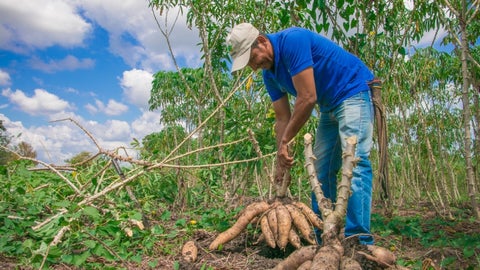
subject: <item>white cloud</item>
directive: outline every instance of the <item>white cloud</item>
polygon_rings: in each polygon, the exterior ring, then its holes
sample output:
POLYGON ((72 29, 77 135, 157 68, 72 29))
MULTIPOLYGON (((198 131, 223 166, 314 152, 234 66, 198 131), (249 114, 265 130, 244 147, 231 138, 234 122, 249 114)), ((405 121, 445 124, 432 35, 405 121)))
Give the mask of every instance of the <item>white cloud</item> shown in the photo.
POLYGON ((95 105, 88 103, 85 107, 90 114, 95 114, 101 112, 105 113, 107 115, 111 116, 115 116, 120 115, 128 111, 128 106, 122 103, 116 101, 112 99, 110 99, 106 105, 101 101, 97 99, 95 101, 95 105))
MULTIPOLYGON (((108 33, 110 50, 115 54, 120 56, 130 67, 138 67, 153 72, 157 70, 171 70, 175 69, 167 43, 159 28, 147 1, 131 0, 120 1, 116 0, 44 0, 40 1, 22 0, 15 1, 0 1, 0 48, 18 52, 30 50, 36 48, 42 49, 57 45, 68 48, 82 46, 84 41, 93 33, 93 27, 87 20, 93 20, 108 33)), ((175 7, 159 16, 157 11, 157 19, 163 30, 170 33, 169 40, 174 56, 182 60, 178 63, 183 66, 196 67, 201 65, 199 49, 196 45, 199 41, 198 32, 195 28, 190 29, 187 25, 186 18, 186 10, 176 19, 179 9, 175 7)), ((62 60, 44 62, 37 59, 34 63, 40 68, 52 72, 63 67, 70 70, 81 67, 89 67, 93 64, 91 59, 77 59, 70 56, 62 60)))
POLYGON ((91 32, 92 26, 83 19, 77 12, 76 8, 71 1, 47 0, 38 1, 24 0, 17 0, 15 1, 0 1, 0 48, 16 51, 26 50, 24 48, 46 48, 54 45, 58 45, 68 47, 80 46, 87 35, 91 32))
POLYGON ((78 69, 86 69, 93 68, 95 64, 95 60, 88 58, 82 59, 78 59, 76 56, 69 55, 64 58, 57 60, 50 60, 46 62, 38 58, 39 57, 34 57, 29 61, 32 68, 36 69, 41 70, 48 73, 54 73, 54 72, 67 70, 70 71, 78 69))
MULTIPOLYGON (((59 165, 64 163, 64 161, 83 151, 94 153, 98 152, 96 145, 84 132, 71 121, 61 121, 38 126, 24 127, 21 121, 12 121, 6 116, 0 113, 0 118, 9 133, 13 135, 22 134, 11 143, 17 144, 22 141, 29 143, 34 148, 37 153, 37 159, 45 162, 59 165)), ((111 120, 101 123, 94 121, 86 121, 77 115, 71 117, 92 135, 102 149, 111 151, 122 147, 127 149, 128 155, 135 156, 136 152, 129 148, 133 138, 139 139, 159 128, 158 121, 158 114, 148 112, 133 122, 132 127, 127 121, 111 120)))
POLYGON ((127 111, 128 111, 128 106, 125 105, 114 100, 110 99, 106 107, 105 108, 105 113, 108 115, 112 116, 116 115, 120 115, 127 111))
POLYGON ((153 78, 152 74, 144 70, 133 69, 133 70, 123 72, 123 76, 120 80, 121 87, 123 88, 123 94, 125 98, 128 102, 137 106, 144 109, 148 109, 148 101, 150 97, 151 86, 153 78))
POLYGON ((78 95, 80 93, 77 89, 70 87, 68 87, 68 88, 64 90, 68 93, 76 94, 78 95))
POLYGON ((132 135, 134 138, 141 139, 147 135, 152 133, 155 132, 159 132, 163 128, 160 124, 160 119, 161 115, 160 112, 145 111, 138 119, 137 119, 132 122, 131 125, 133 133, 132 135))
POLYGON ((11 84, 11 79, 9 73, 6 72, 0 69, 0 86, 7 86, 11 84))
MULTIPOLYGON (((84 16, 96 22, 109 33, 110 39, 110 48, 114 54, 121 56, 127 64, 133 67, 138 67, 152 72, 158 70, 172 70, 175 68, 168 49, 168 45, 157 24, 151 10, 148 6, 148 1, 128 0, 121 1, 115 0, 86 0, 78 2, 80 7, 84 12, 84 16)), ((156 16, 163 30, 171 32, 169 39, 175 56, 182 56, 187 62, 183 64, 192 67, 197 67, 201 64, 199 48, 195 45, 199 43, 198 32, 196 29, 189 29, 186 20, 186 10, 179 17, 172 29, 172 25, 179 11, 177 7, 168 12, 164 11, 163 16, 156 16)))
POLYGON ((4 126, 11 135, 21 135, 12 142, 14 144, 24 141, 30 144, 34 148, 37 153, 37 159, 47 163, 64 164, 64 161, 83 151, 93 152, 96 150, 94 145, 88 137, 82 131, 69 121, 58 122, 45 125, 26 127, 19 121, 12 121, 4 115, 0 113, 0 117, 4 122, 4 126))
POLYGON ((9 88, 2 91, 2 95, 8 98, 10 102, 16 105, 23 111, 31 115, 50 115, 61 112, 71 107, 67 101, 61 99, 57 96, 43 89, 34 89, 34 95, 30 97, 20 90, 12 91, 9 88))
MULTIPOLYGON (((130 127, 129 123, 125 121, 115 120, 109 120, 104 123, 99 123, 95 121, 88 121, 84 127, 97 139, 103 148, 103 144, 110 142, 123 142, 120 144, 125 145, 130 139, 130 127)), ((114 148, 119 146, 117 144, 114 148)))
POLYGON ((89 103, 84 106, 87 111, 91 114, 95 114, 99 112, 99 110, 96 106, 89 103))

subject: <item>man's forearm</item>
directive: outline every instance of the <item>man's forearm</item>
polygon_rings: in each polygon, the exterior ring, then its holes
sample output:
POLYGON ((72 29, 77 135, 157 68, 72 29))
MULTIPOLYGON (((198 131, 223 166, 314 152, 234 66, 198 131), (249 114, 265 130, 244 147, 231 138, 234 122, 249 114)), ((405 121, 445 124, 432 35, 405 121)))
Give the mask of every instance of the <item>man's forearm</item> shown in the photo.
POLYGON ((275 124, 275 132, 277 149, 279 147, 286 129, 288 125, 288 121, 276 121, 275 124))
POLYGON ((296 100, 298 101, 295 104, 292 116, 285 127, 284 126, 284 131, 281 138, 279 142, 277 137, 277 147, 280 143, 287 144, 295 137, 302 127, 303 127, 310 117, 316 102, 296 100))

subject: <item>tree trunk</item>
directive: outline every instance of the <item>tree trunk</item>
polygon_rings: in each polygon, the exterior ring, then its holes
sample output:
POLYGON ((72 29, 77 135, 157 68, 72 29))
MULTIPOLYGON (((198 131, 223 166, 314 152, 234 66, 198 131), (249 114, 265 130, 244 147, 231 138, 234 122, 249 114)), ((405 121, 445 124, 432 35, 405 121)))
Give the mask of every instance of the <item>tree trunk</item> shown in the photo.
POLYGON ((461 61, 463 85, 462 90, 464 133, 464 154, 466 166, 466 173, 468 186, 468 190, 472 209, 477 220, 480 220, 480 211, 476 197, 476 185, 472 163, 471 148, 471 143, 472 139, 471 134, 471 127, 470 125, 471 115, 468 91, 470 86, 467 58, 469 49, 468 44, 466 24, 466 12, 467 8, 465 0, 462 0, 462 8, 460 12, 460 17, 461 45, 461 61))

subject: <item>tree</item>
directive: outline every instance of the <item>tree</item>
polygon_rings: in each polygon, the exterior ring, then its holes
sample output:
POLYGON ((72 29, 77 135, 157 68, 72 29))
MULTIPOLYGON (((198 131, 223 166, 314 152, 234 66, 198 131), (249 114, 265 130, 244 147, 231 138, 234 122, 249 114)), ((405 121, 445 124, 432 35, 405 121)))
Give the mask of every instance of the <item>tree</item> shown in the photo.
MULTIPOLYGON (((464 147, 464 153, 468 191, 472 208, 477 219, 480 220, 480 207, 477 198, 477 184, 475 180, 475 175, 472 154, 473 150, 472 143, 475 139, 472 136, 472 110, 470 106, 473 103, 470 92, 473 89, 472 84, 472 79, 473 75, 471 71, 480 69, 480 65, 472 56, 470 44, 474 43, 478 37, 479 30, 478 27, 478 21, 480 17, 479 12, 480 9, 478 1, 471 1, 463 0, 455 1, 443 0, 442 3, 449 12, 449 14, 444 14, 444 20, 450 36, 455 46, 460 58, 461 64, 461 68, 460 72, 461 75, 463 115, 464 139, 463 143, 464 147), (472 22, 475 27, 471 27, 472 22)), ((476 111, 480 110, 477 106, 476 111)), ((474 116, 477 113, 473 112, 474 116)))
POLYGON ((71 165, 81 165, 79 164, 85 165, 89 165, 87 164, 81 164, 83 163, 90 159, 92 156, 93 155, 89 152, 87 151, 83 151, 78 154, 74 156, 70 159, 65 160, 65 162, 71 165))
POLYGON ((31 158, 35 159, 37 157, 37 153, 29 143, 22 141, 16 147, 16 151, 20 156, 25 157, 31 158))
MULTIPOLYGON (((176 86, 176 94, 181 95, 183 104, 192 104, 188 111, 208 112, 204 105, 219 103, 229 90, 241 84, 250 74, 247 69, 232 76, 228 74, 228 48, 224 41, 230 27, 239 22, 250 22, 267 34, 293 25, 305 27, 325 35, 365 61, 378 77, 383 80, 383 93, 388 121, 390 168, 391 190, 393 205, 429 200, 440 215, 451 217, 450 204, 460 202, 467 194, 475 210, 475 182, 480 171, 472 169, 478 162, 478 119, 480 114, 478 105, 478 94, 471 91, 472 79, 478 82, 479 66, 475 43, 480 30, 478 1, 414 1, 412 6, 406 5, 404 1, 388 1, 384 0, 368 1, 345 0, 295 1, 226 1, 219 5, 214 1, 188 1, 151 0, 149 5, 160 14, 175 6, 187 13, 189 26, 199 29, 201 41, 201 52, 205 64, 190 83, 184 75, 181 83, 189 83, 190 87, 176 86), (438 34, 446 28, 449 34, 443 41, 457 47, 452 52, 438 51, 436 47, 438 34), (418 44, 428 31, 435 34, 430 44, 418 44), (202 93, 191 97, 197 87, 202 87, 202 93), (203 97, 208 103, 200 103, 203 97)), ((258 94, 251 102, 243 102, 248 95, 248 91, 238 91, 216 118, 216 122, 202 128, 202 143, 226 142, 242 132, 234 133, 244 127, 253 126, 258 127, 257 135, 265 132, 259 145, 269 148, 268 133, 271 119, 264 117, 268 111, 268 96, 258 94)), ((156 91, 166 91, 163 80, 157 80, 156 91)), ((255 91, 265 92, 260 83, 255 85, 255 91)), ((178 75, 181 79, 184 70, 177 69, 178 75)), ((219 150, 219 157, 224 161, 223 154, 219 150)), ((228 152, 228 159, 235 157, 228 152)), ((377 149, 371 153, 374 158, 377 149)), ((255 80, 260 79, 253 73, 255 80)))
MULTIPOLYGON (((0 145, 3 147, 8 148, 11 140, 11 136, 8 133, 3 123, 3 120, 0 119, 0 145)), ((3 148, 0 148, 0 165, 6 165, 12 158, 12 157, 11 153, 7 150, 3 148)))

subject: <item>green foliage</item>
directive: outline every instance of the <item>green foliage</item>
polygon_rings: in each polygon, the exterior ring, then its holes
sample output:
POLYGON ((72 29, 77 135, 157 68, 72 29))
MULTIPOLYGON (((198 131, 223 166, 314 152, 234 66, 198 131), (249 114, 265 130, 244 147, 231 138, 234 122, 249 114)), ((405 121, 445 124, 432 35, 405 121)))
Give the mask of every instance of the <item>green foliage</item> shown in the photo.
MULTIPOLYGON (((372 1, 334 0, 295 1, 291 2, 226 1, 219 5, 203 1, 152 1, 150 5, 161 12, 173 6, 181 6, 187 14, 189 24, 200 29, 203 34, 201 52, 204 56, 205 64, 202 70, 181 69, 179 73, 159 73, 152 89, 152 101, 157 98, 173 108, 164 112, 169 122, 185 121, 187 134, 202 121, 195 118, 204 119, 218 104, 220 97, 225 97, 226 91, 235 86, 236 80, 245 78, 245 72, 241 72, 232 77, 223 75, 229 72, 225 61, 229 61, 228 50, 225 40, 228 29, 237 23, 246 21, 254 24, 263 32, 273 32, 293 25, 305 27, 326 35, 339 44, 362 59, 384 83, 383 97, 387 109, 390 150, 391 182, 402 183, 408 179, 422 179, 422 185, 406 182, 418 189, 438 189, 437 182, 441 183, 445 192, 432 198, 446 200, 449 189, 459 188, 460 194, 466 194, 465 169, 461 167, 463 140, 463 111, 461 107, 462 80, 459 44, 453 52, 439 51, 433 48, 434 42, 419 47, 417 43, 430 31, 437 31, 443 27, 448 27, 448 38, 443 40, 456 42, 455 35, 460 26, 452 8, 460 15, 462 7, 455 3, 445 7, 443 2, 415 1, 413 9, 407 9, 403 1, 372 1), (197 114, 188 116, 193 111, 197 114)), ((245 87, 231 99, 214 120, 206 124, 195 144, 187 144, 193 147, 233 141, 245 136, 247 127, 254 131, 264 154, 275 150, 273 127, 273 118, 269 116, 269 101, 259 77, 254 74, 253 87, 245 87)), ((222 149, 218 156, 210 153, 214 160, 236 160, 255 156, 249 141, 222 149)), ((260 162, 254 166, 238 165, 226 168, 219 173, 250 170, 263 167, 260 162)), ((478 20, 468 18, 473 23, 467 27, 473 38, 478 36, 478 20)), ((301 164, 302 141, 299 135, 294 151, 301 164)), ((315 118, 302 132, 314 132, 315 118)), ((478 106, 474 106, 475 95, 471 95, 472 110, 478 115, 478 106)), ((474 45, 469 50, 478 63, 477 51, 474 45)), ((409 199, 416 200, 422 192, 408 194, 409 199)), ((301 167, 294 171, 294 178, 302 177, 301 167)), ((208 157, 197 155, 199 163, 208 162, 208 157)), ((479 71, 478 66, 471 65, 472 72, 479 71)), ((393 188, 393 197, 400 195, 394 193, 401 188, 393 188)), ((162 108, 169 108, 164 103, 158 102, 153 104, 162 104, 162 108)), ((455 200, 463 200, 465 196, 456 196, 455 200)), ((225 179, 224 175, 218 175, 215 179, 225 179)), ((472 113, 472 123, 477 122, 472 113)), ((374 167, 377 161, 373 155, 374 167)), ((152 105, 152 109, 161 107, 152 105)))
POLYGON ((87 165, 89 164, 83 164, 92 157, 92 155, 91 153, 86 151, 83 151, 81 152, 70 159, 64 161, 71 165, 76 165, 80 164, 87 165))
MULTIPOLYGON (((127 262, 140 265, 145 256, 155 257, 178 254, 181 246, 197 229, 218 230, 225 230, 239 209, 205 207, 205 203, 211 204, 212 200, 203 188, 206 184, 214 186, 214 179, 207 176, 195 186, 188 190, 187 208, 199 209, 197 213, 189 211, 181 211, 173 205, 178 201, 177 178, 167 171, 161 173, 153 172, 137 179, 136 185, 132 187, 141 204, 141 209, 137 207, 124 189, 106 195, 92 204, 81 205, 83 195, 75 194, 67 183, 56 174, 46 171, 32 171, 28 168, 32 164, 24 161, 14 161, 0 175, 0 184, 4 187, 0 192, 0 252, 2 256, 18 258, 18 263, 38 268, 43 264, 48 267, 60 263, 75 267, 94 269, 117 268, 127 262), (58 244, 52 246, 53 241, 64 227, 68 227, 58 244), (145 219, 149 220, 150 227, 146 228, 141 227, 136 223, 145 219), (58 214, 62 213, 42 226, 35 228, 37 224, 58 214)), ((118 180, 118 176, 112 166, 104 167, 109 163, 104 158, 96 158, 87 166, 79 167, 74 173, 66 172, 62 175, 82 188, 82 192, 88 194, 101 189, 118 180), (103 171, 102 176, 98 175, 98 171, 103 171)), ((129 168, 123 168, 125 174, 129 176, 129 168)), ((157 263, 153 261, 148 263, 153 266, 157 263)))
MULTIPOLYGON (((480 258, 480 234, 478 230, 472 233, 470 229, 473 225, 472 221, 461 219, 450 221, 436 217, 429 219, 422 215, 402 217, 403 216, 396 216, 390 219, 374 214, 372 217, 372 228, 374 228, 374 233, 384 238, 390 236, 396 236, 399 242, 379 243, 379 244, 395 250, 403 245, 407 242, 411 245, 419 244, 426 249, 443 251, 445 249, 454 250, 460 254, 458 258, 446 256, 440 263, 442 267, 446 267, 457 260, 469 260, 476 256, 477 262, 480 258)), ((421 262, 409 262, 401 261, 401 264, 408 266, 421 266, 421 262)))
MULTIPOLYGON (((248 129, 252 130, 264 156, 275 152, 274 114, 259 73, 250 74, 248 69, 233 75, 229 73, 229 54, 225 39, 229 29, 236 23, 249 21, 267 34, 293 25, 305 27, 326 35, 363 60, 384 82, 383 97, 388 118, 390 166, 393 199, 408 203, 425 199, 455 205, 465 201, 467 196, 466 172, 463 151, 463 105, 472 109, 471 126, 478 126, 479 109, 477 92, 468 93, 470 104, 462 104, 464 75, 459 72, 462 66, 460 46, 456 42, 461 20, 449 13, 441 1, 415 1, 415 9, 407 10, 402 1, 309 0, 290 1, 260 1, 252 0, 232 1, 150 0, 150 5, 160 16, 170 8, 177 7, 187 16, 189 26, 199 28, 201 42, 198 46, 204 62, 201 68, 179 68, 175 72, 160 71, 155 74, 149 102, 150 110, 162 110, 160 122, 164 128, 133 143, 144 160, 162 162, 165 166, 146 172, 129 184, 139 201, 139 208, 123 187, 86 204, 81 200, 121 180, 106 158, 98 157, 73 172, 60 172, 80 189, 77 195, 60 175, 49 172, 27 170, 31 163, 25 161, 3 162, 0 170, 0 254, 11 257, 18 257, 21 263, 38 268, 44 263, 46 267, 60 263, 87 269, 114 269, 125 262, 139 263, 143 256, 177 255, 179 246, 198 229, 222 231, 230 226, 241 207, 232 207, 231 201, 267 195, 270 183, 265 167, 272 168, 274 156, 250 162, 232 162, 258 158, 257 154, 247 134, 248 129), (420 48, 417 43, 429 31, 434 31, 447 28, 447 42, 454 42, 455 49, 451 52, 439 51, 428 45, 420 48), (69 228, 56 246, 50 244, 64 226, 69 228), (143 229, 136 224, 147 216, 152 226, 143 229), (63 213, 38 229, 33 226, 59 213, 63 213)), ((431 248, 453 247, 465 258, 478 257, 480 236, 459 232, 453 232, 437 229, 455 227, 459 224, 441 219, 425 220, 421 217, 388 219, 374 215, 372 227, 380 236, 393 236, 431 248)), ((306 132, 315 133, 317 111, 295 139, 292 148, 297 166, 292 169, 291 193, 302 200, 309 200, 310 191, 303 166, 303 136, 306 132)), ((469 42, 478 37, 479 21, 472 18, 467 28, 469 42)), ((480 70, 470 59, 468 65, 472 79, 478 85, 480 70)), ((134 175, 145 168, 135 165, 123 168, 126 176, 134 175)), ((480 61, 479 47, 472 43, 468 49, 472 59, 480 61)), ((67 162, 77 164, 90 157, 90 153, 82 152, 67 162)), ((10 139, 0 120, 0 138, 2 145, 7 145, 10 139)), ((478 166, 478 132, 473 139, 477 144, 474 166, 478 166)), ((446 256, 441 266, 448 266, 453 258, 446 256)), ((377 148, 373 148, 372 158, 375 169, 377 148)), ((159 261, 149 261, 148 266, 155 268, 159 261)), ((404 261, 405 265, 419 266, 417 262, 404 261)), ((434 203, 435 208, 442 211, 440 203, 434 203)), ((455 0, 452 7, 461 10, 455 0)), ((181 267, 178 261, 173 268, 181 267)), ((6 156, 0 151, 0 159, 6 156)))
MULTIPOLYGON (((0 145, 7 148, 9 147, 12 137, 8 132, 3 123, 3 120, 0 119, 0 145)), ((13 158, 12 154, 7 150, 3 148, 0 148, 0 167, 2 167, 12 160, 13 158)))
MULTIPOLYGON (((135 225, 132 220, 142 221, 142 214, 141 209, 136 209, 124 190, 105 197, 94 205, 80 206, 71 189, 58 175, 48 172, 30 172, 27 167, 30 163, 21 161, 16 161, 8 166, 6 171, 0 175, 0 183, 3 187, 0 196, 0 253, 6 256, 18 257, 20 262, 38 268, 46 257, 45 264, 48 265, 62 262, 74 266, 82 266, 89 265, 93 268, 103 268, 87 261, 96 261, 92 258, 103 258, 111 265, 124 260, 138 262, 144 253, 151 253, 158 238, 158 232, 162 233, 169 230, 165 228, 146 230, 135 225), (69 228, 61 239, 60 243, 54 246, 49 245, 65 225, 69 228), (37 229, 33 229, 36 224, 62 211, 66 212, 37 229), (132 236, 128 236, 128 230, 132 230, 132 236)), ((95 184, 90 180, 92 175, 91 168, 85 168, 72 174, 64 174, 70 181, 83 182, 84 191, 89 192, 101 185, 99 180, 95 184)), ((166 252, 172 252, 174 246, 172 244, 166 252)), ((184 227, 184 223, 178 222, 179 228, 184 227)), ((103 160, 99 160, 97 164, 105 164, 103 160)))
MULTIPOLYGON (((187 135, 183 127, 179 125, 170 125, 172 126, 167 126, 159 132, 150 134, 144 137, 142 141, 142 146, 143 144, 141 156, 146 159, 160 160, 164 158, 173 151, 176 147, 187 135)), ((187 149, 187 146, 185 146, 176 151, 179 153, 185 153, 187 149)), ((195 144, 194 140, 190 140, 191 144, 195 144)))

